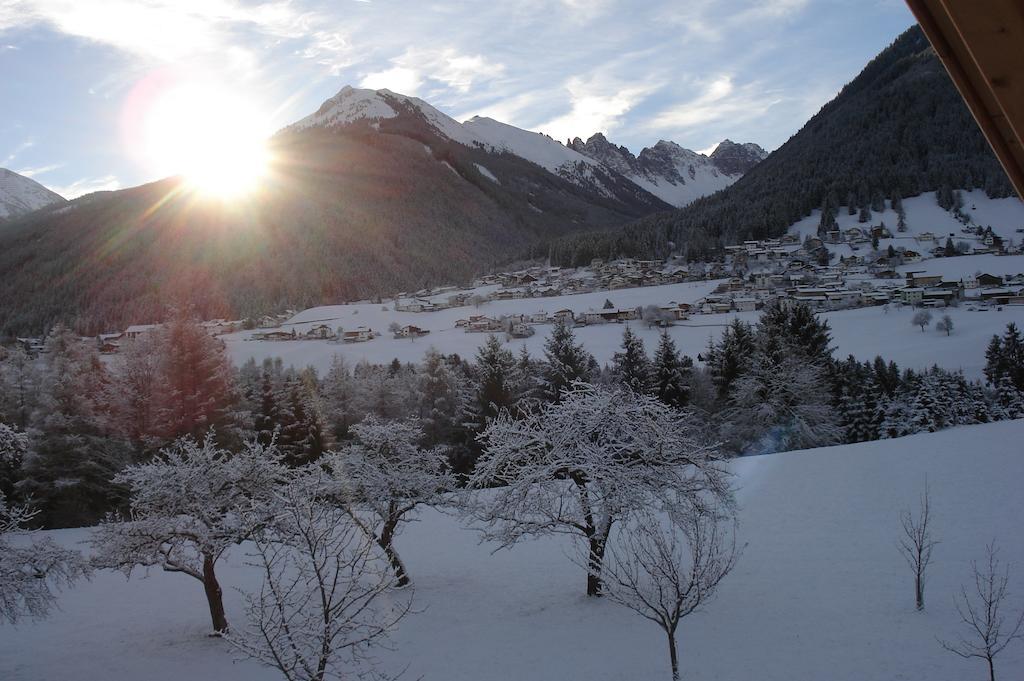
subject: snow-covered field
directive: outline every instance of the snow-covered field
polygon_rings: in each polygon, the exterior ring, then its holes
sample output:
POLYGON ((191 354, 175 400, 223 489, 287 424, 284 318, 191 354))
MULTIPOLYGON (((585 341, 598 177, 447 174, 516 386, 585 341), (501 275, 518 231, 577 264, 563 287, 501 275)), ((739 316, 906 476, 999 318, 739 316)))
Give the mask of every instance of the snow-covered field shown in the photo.
MULTIPOLYGON (((970 560, 983 557, 985 543, 995 538, 1012 567, 1013 607, 1024 607, 1024 544, 1019 527, 1024 514, 1024 458, 1017 443, 1024 439, 1024 419, 892 440, 743 459, 734 463, 741 507, 741 539, 748 544, 740 564, 705 611, 684 620, 679 631, 683 676, 694 681, 729 680, 787 681, 888 679, 947 681, 984 678, 983 662, 961 660, 939 648, 935 636, 950 638, 958 629, 951 595, 970 575, 970 560), (931 490, 937 546, 927 585, 925 613, 914 611, 912 575, 897 550, 900 510, 914 506, 927 476, 931 490)), ((566 559, 567 545, 560 539, 536 540, 496 554, 456 519, 429 510, 396 541, 416 581, 416 611, 399 626, 393 652, 381 652, 384 669, 427 681, 551 680, 626 681, 669 678, 665 642, 658 627, 609 602, 585 598, 582 571, 566 559)), ((208 618, 200 584, 185 576, 154 571, 148 578, 127 581, 118 573, 102 573, 60 597, 62 610, 45 622, 0 627, 0 678, 9 681, 72 679, 83 681, 271 680, 280 677, 250 661, 238 661, 223 641, 206 637, 208 618)), ((257 578, 238 549, 221 572, 230 618, 239 623, 243 617, 236 588, 253 588, 257 578)), ((998 679, 1024 679, 1024 642, 1016 642, 997 659, 998 679)), ((89 530, 50 532, 68 546, 87 537, 89 530)))
MULTIPOLYGON (((335 317, 329 324, 350 327, 363 322, 386 333, 370 342, 350 344, 314 340, 276 342, 243 340, 249 332, 224 336, 230 355, 239 365, 251 357, 258 359, 280 356, 286 365, 314 366, 323 376, 336 353, 353 363, 364 360, 383 364, 397 357, 402 361, 419 361, 431 345, 443 352, 472 357, 488 335, 454 328, 454 320, 471 312, 496 316, 513 312, 531 312, 539 308, 551 311, 569 306, 578 311, 599 306, 606 297, 624 307, 655 301, 695 300, 711 290, 715 284, 702 282, 551 298, 490 302, 479 309, 461 308, 431 313, 400 313, 380 311, 380 306, 360 305, 316 308, 303 312, 283 328, 303 331, 314 324, 300 320, 335 317), (414 340, 395 340, 385 330, 392 319, 402 324, 413 323, 432 329, 430 335, 414 340), (581 300, 593 303, 583 307, 576 302, 581 300)), ((880 355, 904 368, 922 369, 936 364, 949 369, 963 369, 968 378, 981 379, 985 348, 992 335, 1001 334, 1011 320, 1024 329, 1024 306, 1004 306, 1002 310, 970 311, 966 302, 959 307, 933 311, 934 321, 949 313, 954 322, 954 331, 949 337, 931 327, 923 333, 911 324, 912 308, 892 306, 886 311, 882 306, 824 313, 832 328, 837 358, 852 354, 865 361, 880 355)), ((697 315, 668 329, 680 351, 694 358, 706 349, 710 339, 717 338, 734 316, 755 324, 760 312, 697 315)), ((624 325, 614 323, 577 328, 576 336, 601 364, 608 363, 620 346, 624 325)), ((540 357, 551 325, 537 325, 537 333, 529 339, 508 341, 508 347, 516 353, 524 344, 532 356, 540 357)), ((653 353, 660 331, 648 328, 641 320, 628 323, 644 341, 649 353, 653 353)))

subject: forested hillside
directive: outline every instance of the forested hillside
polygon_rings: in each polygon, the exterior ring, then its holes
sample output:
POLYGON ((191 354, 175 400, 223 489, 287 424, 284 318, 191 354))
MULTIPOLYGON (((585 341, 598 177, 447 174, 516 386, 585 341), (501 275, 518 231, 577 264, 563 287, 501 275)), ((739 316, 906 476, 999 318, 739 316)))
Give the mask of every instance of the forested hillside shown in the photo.
POLYGON ((0 334, 39 334, 60 321, 88 335, 163 319, 170 305, 189 304, 201 317, 240 316, 356 299, 438 284, 463 281, 548 236, 596 226, 610 227, 668 207, 621 177, 604 195, 580 186, 510 153, 495 153, 454 143, 412 116, 388 120, 379 130, 365 122, 340 129, 286 130, 273 139, 274 170, 262 191, 236 206, 191 194, 181 180, 174 178, 122 191, 91 195, 5 224, 0 241, 0 334))
POLYGON ((944 69, 918 27, 914 25, 870 63, 787 142, 729 188, 700 199, 682 209, 645 218, 621 230, 563 238, 551 244, 550 253, 560 264, 580 264, 593 258, 620 255, 663 255, 674 249, 698 258, 736 241, 777 236, 816 208, 850 206, 855 210, 877 206, 886 199, 901 198, 944 188, 983 189, 993 198, 1013 195, 1010 183, 944 69))

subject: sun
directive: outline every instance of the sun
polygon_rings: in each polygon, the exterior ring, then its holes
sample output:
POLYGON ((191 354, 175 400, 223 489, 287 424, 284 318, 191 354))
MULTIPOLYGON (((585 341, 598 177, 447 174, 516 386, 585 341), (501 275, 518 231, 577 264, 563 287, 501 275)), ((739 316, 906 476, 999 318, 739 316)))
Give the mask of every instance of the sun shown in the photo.
POLYGON ((145 155, 162 174, 183 176, 192 189, 203 194, 226 199, 239 197, 254 191, 266 175, 269 161, 266 143, 266 119, 254 104, 222 87, 207 82, 190 82, 177 85, 156 95, 147 113, 144 134, 145 155))

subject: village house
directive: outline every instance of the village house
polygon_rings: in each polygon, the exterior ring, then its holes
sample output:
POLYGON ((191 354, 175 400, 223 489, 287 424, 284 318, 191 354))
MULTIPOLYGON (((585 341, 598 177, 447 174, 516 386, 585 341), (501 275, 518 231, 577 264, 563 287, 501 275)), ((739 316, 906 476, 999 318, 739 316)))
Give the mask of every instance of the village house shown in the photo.
POLYGON ((365 342, 371 340, 375 335, 372 329, 365 327, 357 327, 356 329, 343 331, 342 336, 342 341, 347 343, 358 342, 365 342))
POLYGON ((398 339, 401 338, 414 338, 424 336, 430 333, 430 331, 413 325, 404 325, 394 333, 394 338, 398 339))
POLYGON ((275 330, 270 330, 263 332, 254 333, 250 338, 251 340, 268 341, 289 341, 297 339, 297 335, 294 329, 290 331, 286 331, 279 329, 275 330))
POLYGON ((125 337, 133 340, 138 338, 151 332, 159 326, 155 324, 150 324, 146 325, 132 325, 127 328, 124 333, 125 337))
POLYGON ((307 339, 324 340, 328 340, 337 338, 337 335, 331 327, 325 324, 319 324, 309 329, 303 334, 303 338, 307 339))

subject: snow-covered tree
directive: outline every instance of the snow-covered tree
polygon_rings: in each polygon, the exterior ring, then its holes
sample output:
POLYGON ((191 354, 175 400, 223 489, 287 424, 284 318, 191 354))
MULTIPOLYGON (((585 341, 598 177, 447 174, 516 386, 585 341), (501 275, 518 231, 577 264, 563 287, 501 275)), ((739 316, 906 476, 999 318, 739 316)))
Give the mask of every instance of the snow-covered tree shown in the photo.
POLYGON ((242 652, 279 671, 287 681, 326 681, 330 679, 364 678, 374 672, 369 653, 376 647, 387 644, 389 634, 411 607, 411 592, 399 598, 390 594, 395 583, 386 559, 377 544, 361 529, 347 509, 335 503, 331 485, 322 470, 310 466, 274 491, 273 516, 268 520, 260 514, 246 523, 260 528, 252 534, 251 563, 263 573, 263 583, 258 591, 245 593, 247 624, 228 633, 227 640, 242 652))
POLYGON ((627 326, 623 332, 622 349, 613 355, 612 366, 612 371, 617 381, 638 393, 649 393, 652 386, 652 368, 642 340, 627 326))
POLYGON ((158 342, 160 334, 146 334, 134 339, 127 340, 111 364, 111 379, 107 389, 109 403, 113 406, 112 421, 116 431, 131 441, 137 443, 143 442, 156 436, 156 411, 160 392, 163 388, 158 342))
POLYGON ((732 387, 732 383, 748 369, 755 349, 755 335, 749 324, 735 318, 725 330, 717 343, 711 342, 704 357, 720 399, 725 401, 732 387))
POLYGON ((403 525, 413 520, 417 508, 438 498, 440 494, 454 489, 454 479, 447 471, 444 449, 422 449, 419 445, 423 438, 423 430, 415 421, 385 421, 370 415, 365 421, 352 427, 354 442, 337 453, 328 456, 328 467, 341 488, 344 500, 350 507, 368 510, 369 518, 359 514, 355 516, 384 551, 394 570, 398 586, 406 586, 410 581, 407 569, 393 545, 393 539, 403 525))
POLYGON ((350 426, 360 421, 364 415, 359 407, 356 382, 350 369, 343 356, 334 355, 331 365, 323 381, 322 393, 325 415, 325 423, 331 435, 336 439, 346 439, 350 426))
POLYGON ((932 313, 926 310, 920 310, 914 314, 911 321, 914 326, 920 327, 923 332, 927 326, 932 322, 932 313))
POLYGON ((23 430, 29 426, 29 420, 38 402, 41 379, 37 363, 19 345, 0 353, 0 420, 23 430))
POLYGON ((655 353, 652 370, 653 374, 653 391, 655 396, 664 403, 675 408, 683 408, 688 404, 690 393, 690 380, 692 369, 692 359, 686 356, 680 357, 673 340, 667 333, 663 332, 660 336, 659 343, 655 353))
POLYGON ((942 317, 936 324, 936 330, 940 332, 945 332, 948 337, 954 328, 954 324, 952 318, 947 314, 942 317))
POLYGON ((706 605, 714 596, 721 582, 734 568, 741 552, 736 543, 736 524, 716 509, 692 508, 671 514, 667 524, 657 513, 640 513, 619 526, 610 545, 604 580, 605 592, 609 599, 626 607, 658 625, 667 636, 673 681, 678 681, 680 674, 676 637, 678 626, 681 620, 706 605))
POLYGON ((544 344, 545 364, 542 373, 543 398, 550 402, 558 402, 561 398, 561 393, 570 388, 575 381, 589 381, 595 364, 593 357, 576 340, 571 327, 565 320, 559 319, 554 324, 551 333, 544 344))
POLYGON ((36 619, 46 617, 55 605, 57 591, 64 587, 73 585, 77 580, 88 577, 90 573, 89 565, 78 552, 61 547, 48 537, 27 542, 12 543, 11 539, 24 532, 24 527, 36 514, 24 507, 9 506, 5 496, 0 492, 0 620, 15 624, 25 617, 36 619))
POLYGON ((548 404, 517 419, 503 411, 480 436, 485 449, 468 483, 467 509, 483 526, 485 536, 507 547, 527 537, 566 534, 583 543, 588 556, 587 595, 600 595, 602 563, 611 527, 631 514, 647 509, 676 508, 700 503, 705 492, 724 503, 732 499, 727 475, 716 448, 699 441, 685 414, 671 408, 652 397, 626 390, 577 384, 564 393, 561 403, 548 404))
POLYGON ((14 489, 22 463, 29 450, 28 435, 0 422, 0 495, 4 495, 9 499, 14 489))
POLYGON ((418 376, 419 415, 423 430, 424 442, 429 446, 450 442, 457 427, 460 406, 458 383, 445 358, 434 347, 430 347, 424 357, 422 370, 418 376))
POLYGON ((266 503, 273 490, 288 475, 276 450, 251 441, 237 454, 218 448, 209 434, 201 443, 185 437, 163 450, 151 462, 129 467, 119 474, 115 481, 128 487, 130 494, 130 513, 127 518, 110 517, 96 529, 92 541, 95 551, 94 564, 98 567, 122 570, 129 577, 136 567, 157 566, 168 572, 180 572, 202 582, 207 599, 214 632, 223 633, 228 627, 215 567, 218 561, 230 547, 248 539, 268 510, 266 503))
POLYGON ((759 453, 817 447, 836 443, 840 440, 841 432, 836 414, 832 408, 825 372, 820 368, 786 352, 772 352, 758 351, 747 374, 736 379, 730 392, 728 407, 723 414, 723 436, 740 451, 759 453))
POLYGON ((131 453, 126 443, 108 431, 110 412, 105 398, 109 390, 109 374, 94 348, 84 345, 66 328, 56 327, 47 338, 39 398, 27 429, 33 445, 24 457, 17 491, 19 498, 31 498, 46 527, 62 527, 94 523, 121 500, 120 492, 110 479, 130 460, 131 453))

